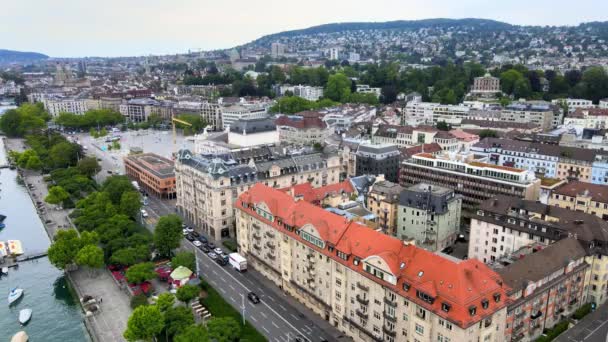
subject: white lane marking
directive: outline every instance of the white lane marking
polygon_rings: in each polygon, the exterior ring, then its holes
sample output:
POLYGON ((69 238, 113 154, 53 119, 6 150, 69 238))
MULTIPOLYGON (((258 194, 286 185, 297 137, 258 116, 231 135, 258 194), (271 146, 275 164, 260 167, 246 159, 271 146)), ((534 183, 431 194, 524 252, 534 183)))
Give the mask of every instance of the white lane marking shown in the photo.
POLYGON ((262 325, 262 328, 266 333, 270 334, 269 330, 263 326, 262 325))
MULTIPOLYGON (((608 319, 607 321, 605 321, 585 337, 584 340, 588 339, 591 335, 592 335, 604 325, 607 323, 608 323, 608 319)), ((608 335, 607 337, 607 342, 608 340, 608 335)))
POLYGON ((292 314, 290 314, 295 320, 299 320, 299 318, 292 314))
POLYGON ((279 327, 273 320, 271 323, 275 328, 279 329, 279 327))
POLYGON ((279 304, 279 305, 284 311, 288 311, 287 310, 283 305, 279 304))
POLYGON ((268 317, 265 313, 261 311, 260 314, 266 319, 268 319, 268 317))
POLYGON ((235 297, 230 296, 230 299, 234 302, 235 302, 237 301, 233 298, 235 297))
POLYGON ((234 291, 236 291, 236 289, 231 285, 228 286, 234 291))
POLYGON ((226 291, 222 288, 220 286, 219 290, 224 294, 226 294, 226 291))
POLYGON ((253 316, 249 316, 249 320, 250 319, 257 323, 257 319, 253 316))
POLYGON ((226 280, 222 277, 220 275, 220 279, 222 282, 226 282, 226 280))
POLYGON ((271 296, 266 296, 265 298, 272 300, 274 302, 275 302, 275 298, 274 300, 271 296))
POLYGON ((211 272, 215 275, 219 275, 215 270, 211 270, 211 272))

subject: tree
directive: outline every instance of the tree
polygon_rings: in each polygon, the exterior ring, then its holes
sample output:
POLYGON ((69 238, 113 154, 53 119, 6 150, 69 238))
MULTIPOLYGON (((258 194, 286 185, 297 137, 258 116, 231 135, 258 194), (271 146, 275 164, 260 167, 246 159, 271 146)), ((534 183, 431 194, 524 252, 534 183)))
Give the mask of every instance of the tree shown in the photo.
POLYGON ((108 134, 108 133, 105 127, 103 128, 99 131, 99 132, 98 136, 101 137, 107 136, 108 134))
POLYGON ((25 168, 32 170, 40 170, 43 166, 43 164, 39 156, 37 155, 32 155, 27 161, 25 168))
POLYGON ((144 245, 141 245, 133 247, 128 247, 117 250, 113 253, 110 259, 111 263, 125 266, 129 266, 134 265, 138 263, 144 262, 149 260, 150 256, 150 252, 148 246, 144 245))
POLYGON ((28 168, 28 164, 31 164, 29 159, 35 158, 33 159, 38 158, 38 160, 40 160, 38 154, 32 149, 28 149, 21 153, 15 153, 14 156, 19 167, 24 168, 28 168))
POLYGON ((594 103, 598 103, 602 99, 606 97, 608 93, 608 75, 603 67, 591 67, 584 71, 582 78, 582 82, 584 85, 585 91, 584 98, 591 99, 594 103))
POLYGON ((81 174, 82 174, 88 177, 92 177, 93 176, 101 170, 101 168, 96 158, 92 157, 86 157, 77 162, 77 168, 81 174))
POLYGON ((514 69, 509 70, 504 72, 500 74, 500 82, 502 91, 508 94, 513 94, 515 89, 516 83, 524 78, 522 74, 518 71, 514 69))
POLYGON ((185 303, 189 302, 196 297, 197 297, 200 292, 199 288, 196 286, 187 284, 177 289, 176 295, 177 299, 185 303))
POLYGON ((175 297, 172 293, 166 292, 161 294, 160 294, 157 299, 156 304, 159 308, 161 312, 165 312, 174 306, 175 301, 175 297))
POLYGON ((108 194, 109 198, 113 204, 119 205, 122 198, 123 193, 129 191, 134 191, 135 189, 133 185, 129 179, 125 176, 120 176, 116 175, 114 176, 108 177, 102 186, 102 191, 108 194))
POLYGON ((137 191, 126 191, 121 195, 120 206, 120 212, 132 218, 136 218, 139 214, 141 208, 140 195, 137 191))
POLYGON ((513 96, 517 99, 521 98, 525 99, 530 97, 532 92, 529 80, 525 78, 521 78, 523 79, 518 79, 515 83, 513 91, 513 96))
POLYGON ((58 168, 65 168, 72 165, 76 163, 79 151, 79 147, 75 144, 66 141, 53 145, 49 151, 49 158, 51 163, 53 167, 58 168))
POLYGON ((166 333, 170 336, 173 336, 180 331, 184 330, 189 326, 195 323, 193 315, 191 309, 188 307, 179 306, 177 307, 170 307, 164 312, 166 333))
POLYGON ((194 253, 190 252, 179 252, 171 259, 171 264, 174 269, 180 266, 182 266, 186 267, 191 270, 195 270, 196 267, 195 262, 195 257, 194 253))
POLYGON ((154 233, 154 243, 159 253, 164 256, 169 256, 172 254, 172 250, 179 247, 182 237, 182 220, 176 215, 168 215, 160 218, 156 226, 154 233))
POLYGON ((191 325, 186 328, 174 337, 173 342, 205 342, 209 341, 208 333, 205 327, 201 325, 191 325))
POLYGON ((100 268, 104 266, 104 257, 103 250, 99 247, 95 245, 87 245, 82 248, 78 252, 75 258, 76 263, 81 266, 86 266, 92 269, 100 268))
POLYGON ((219 342, 231 342, 236 341, 240 338, 241 334, 241 327, 239 323, 232 317, 217 317, 209 321, 207 325, 208 333, 210 339, 219 342))
POLYGON ((62 187, 60 186, 54 186, 49 189, 48 194, 45 198, 45 202, 56 205, 62 203, 70 197, 69 193, 62 187))
POLYGON ((135 309, 129 318, 126 330, 123 335, 128 341, 135 341, 139 340, 150 341, 161 332, 165 325, 164 318, 157 306, 152 305, 148 306, 140 306, 135 309))
POLYGON ((438 130, 444 131, 448 131, 451 130, 451 126, 447 123, 444 121, 439 121, 436 126, 438 130))
POLYGON ((348 99, 348 102, 353 103, 359 103, 372 105, 376 105, 379 103, 378 98, 375 94, 369 93, 351 93, 348 99))
POLYGON ((73 263, 80 249, 80 242, 77 231, 73 229, 67 230, 58 230, 52 243, 48 250, 48 257, 51 263, 56 267, 60 269, 65 269, 69 265, 73 263))
POLYGON ((145 281, 153 279, 157 276, 154 270, 154 264, 150 262, 143 263, 137 264, 128 268, 125 274, 125 276, 129 283, 135 284, 139 284, 145 281))
POLYGON ((350 80, 345 75, 341 73, 339 73, 329 76, 329 77, 324 93, 325 97, 338 102, 347 102, 351 94, 350 86, 351 84, 350 80))
POLYGON ((480 130, 479 135, 480 139, 485 139, 483 138, 490 137, 494 138, 498 137, 498 135, 496 131, 488 129, 485 129, 481 131, 480 130))
POLYGON ((44 128, 45 124, 49 117, 48 113, 45 112, 42 104, 29 104, 22 104, 19 108, 9 110, 0 117, 0 128, 8 137, 21 137, 27 134, 36 132, 44 128))

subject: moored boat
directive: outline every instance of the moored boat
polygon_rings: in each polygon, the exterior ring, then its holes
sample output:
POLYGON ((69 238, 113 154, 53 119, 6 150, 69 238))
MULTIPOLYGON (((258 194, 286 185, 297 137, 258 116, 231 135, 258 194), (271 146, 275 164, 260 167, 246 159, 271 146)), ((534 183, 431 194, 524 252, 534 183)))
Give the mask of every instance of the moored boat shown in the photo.
POLYGON ((32 314, 32 310, 28 308, 25 309, 21 310, 19 313, 19 322, 23 325, 24 325, 30 321, 32 314))
POLYGON ((10 305, 19 299, 23 294, 24 290, 19 288, 13 288, 9 293, 8 297, 8 301, 9 305, 10 305))
POLYGON ((7 245, 9 253, 13 255, 21 255, 23 254, 23 250, 22 246, 21 241, 17 240, 7 240, 7 245))
POLYGON ((2 258, 8 255, 8 252, 6 243, 4 241, 0 241, 0 258, 2 258))
POLYGON ((8 267, 2 267, 0 270, 0 274, 7 275, 8 275, 8 267))
POLYGON ((22 331, 20 331, 11 337, 11 342, 27 342, 29 341, 29 337, 26 332, 22 331))

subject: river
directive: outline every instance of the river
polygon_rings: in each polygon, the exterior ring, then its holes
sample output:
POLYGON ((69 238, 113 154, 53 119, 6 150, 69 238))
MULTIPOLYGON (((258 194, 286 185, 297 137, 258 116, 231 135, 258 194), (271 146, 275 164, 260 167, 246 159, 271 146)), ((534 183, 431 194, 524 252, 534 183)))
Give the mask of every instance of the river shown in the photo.
MULTIPOLYGON (((24 262, 17 268, 11 268, 8 276, 0 277, 0 341, 8 341, 12 335, 21 330, 25 330, 33 342, 40 341, 76 342, 90 340, 83 324, 83 315, 80 307, 68 287, 67 282, 62 272, 52 266, 46 257, 32 261, 24 262), (6 299, 11 287, 19 287, 24 289, 24 295, 18 304, 9 308, 6 299), (33 312, 32 319, 25 327, 21 327, 17 320, 20 309, 31 308, 33 312)), ((33 253, 47 249, 50 243, 48 237, 25 188, 17 183, 17 174, 15 170, 3 169, 0 172, 0 212, 8 217, 5 221, 6 227, 0 231, 0 240, 5 241, 11 239, 21 240, 26 253, 33 253)), ((3 143, 0 139, 0 164, 5 164, 5 153, 3 143)))

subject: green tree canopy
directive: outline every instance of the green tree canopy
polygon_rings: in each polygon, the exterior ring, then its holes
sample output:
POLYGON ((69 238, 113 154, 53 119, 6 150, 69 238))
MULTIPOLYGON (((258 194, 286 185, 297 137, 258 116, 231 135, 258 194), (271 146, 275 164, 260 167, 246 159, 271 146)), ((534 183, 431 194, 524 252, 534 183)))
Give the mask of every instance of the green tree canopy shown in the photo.
POLYGON ((173 342, 208 342, 209 338, 207 330, 204 326, 200 325, 190 325, 184 329, 178 334, 174 336, 173 342))
POLYGON ((345 75, 341 73, 336 73, 338 74, 330 75, 324 92, 324 96, 334 101, 341 102, 347 102, 351 94, 351 81, 345 75))
POLYGON ((130 266, 139 263, 144 262, 149 260, 150 256, 150 251, 147 245, 139 245, 134 247, 128 247, 120 249, 111 254, 110 263, 126 266, 130 266))
POLYGON ((62 203, 70 197, 70 195, 63 187, 59 186, 54 186, 49 189, 48 194, 45 198, 45 202, 56 205, 62 203))
POLYGON ((100 247, 93 245, 87 245, 82 248, 78 252, 75 258, 76 263, 81 266, 86 266, 92 269, 101 268, 104 266, 104 255, 102 250, 100 247))
POLYGON ((165 312, 174 306, 175 301, 175 297, 172 293, 166 292, 161 294, 160 294, 157 299, 156 304, 159 308, 161 312, 165 312))
POLYGON ((101 170, 101 168, 96 158, 92 157, 87 157, 80 159, 77 164, 77 168, 80 173, 88 177, 92 177, 93 176, 101 170))
POLYGON ((209 337, 213 340, 220 342, 229 342, 238 341, 241 335, 241 325, 232 317, 217 317, 210 320, 207 325, 208 333, 209 337))
POLYGON ((132 218, 138 217, 141 208, 140 195, 137 191, 126 191, 121 195, 120 206, 120 212, 132 218))
POLYGON ((195 270, 196 268, 195 261, 195 257, 194 253, 190 252, 179 252, 171 259, 171 264, 174 269, 180 266, 182 266, 186 267, 191 270, 195 270))
POLYGON ((178 306, 176 307, 170 307, 164 312, 165 322, 165 327, 166 331, 169 336, 173 336, 177 333, 185 329, 191 325, 195 323, 192 311, 189 307, 178 306))
POLYGON ((125 276, 129 283, 139 284, 145 281, 153 279, 157 276, 154 270, 154 264, 150 262, 146 262, 144 263, 137 264, 128 268, 125 274, 125 276))
POLYGON ((177 289, 176 295, 177 299, 185 303, 189 302, 196 297, 197 297, 200 292, 200 289, 196 286, 187 284, 177 289))
POLYGON ((80 249, 80 242, 77 231, 73 229, 67 230, 58 230, 52 243, 48 250, 48 257, 51 263, 56 267, 60 269, 65 269, 67 265, 73 264, 76 256, 80 249))
POLYGON ((115 176, 108 177, 102 186, 102 191, 108 194, 110 199, 113 204, 119 205, 122 197, 123 193, 129 191, 136 191, 132 183, 126 176, 114 175, 115 176))
POLYGON ((140 306, 135 309, 129 318, 127 325, 127 328, 123 335, 129 341, 137 341, 139 340, 150 341, 163 330, 165 323, 164 318, 158 307, 154 305, 148 306, 140 306))
POLYGON ((494 138, 498 137, 498 135, 496 131, 488 129, 485 129, 481 131, 480 130, 479 135, 480 139, 485 139, 483 138, 490 137, 494 138))
POLYGON ((177 119, 190 123, 191 126, 186 125, 176 122, 176 127, 184 130, 184 134, 189 135, 201 132, 207 125, 207 124, 200 115, 192 114, 177 114, 177 119))
POLYGON ((80 152, 80 147, 76 144, 70 143, 65 141, 54 145, 49 151, 49 158, 51 163, 53 167, 58 168, 65 168, 72 165, 75 165, 77 161, 78 155, 80 152))
POLYGON ((154 243, 159 253, 164 256, 170 256, 175 248, 179 247, 182 237, 182 219, 178 216, 173 214, 171 215, 164 216, 159 219, 154 231, 154 243))
POLYGON ((23 137, 24 135, 37 132, 44 128, 46 121, 48 121, 49 117, 48 113, 44 110, 42 103, 38 104, 23 103, 19 108, 9 110, 0 117, 0 128, 8 137, 23 137))

